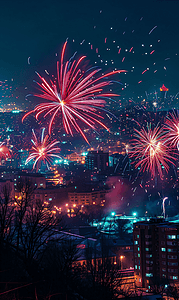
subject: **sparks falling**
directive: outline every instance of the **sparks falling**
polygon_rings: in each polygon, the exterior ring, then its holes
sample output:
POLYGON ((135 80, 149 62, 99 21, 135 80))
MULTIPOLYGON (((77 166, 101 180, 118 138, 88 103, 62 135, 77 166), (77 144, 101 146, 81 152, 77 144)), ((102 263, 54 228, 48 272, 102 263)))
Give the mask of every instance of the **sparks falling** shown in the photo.
POLYGON ((179 151, 179 116, 177 112, 173 112, 171 115, 170 113, 166 120, 164 127, 164 129, 166 132, 165 137, 166 143, 172 146, 173 147, 177 148, 179 151))
POLYGON ((44 136, 45 128, 43 128, 42 131, 41 137, 39 141, 38 140, 34 131, 33 129, 32 131, 33 135, 33 139, 31 141, 33 144, 31 152, 26 161, 25 164, 27 164, 32 160, 34 161, 33 165, 33 169, 38 169, 39 165, 40 167, 41 162, 44 162, 47 166, 49 169, 49 166, 52 162, 52 158, 57 157, 57 158, 61 158, 57 153, 61 152, 60 151, 60 148, 55 146, 60 142, 55 140, 55 141, 50 142, 49 140, 49 136, 48 135, 44 136))
POLYGON ((175 164, 173 163, 174 158, 170 154, 170 150, 167 146, 165 142, 162 129, 157 126, 152 131, 151 124, 147 126, 147 129, 142 128, 140 131, 136 130, 134 136, 136 137, 133 141, 133 148, 130 154, 131 157, 135 157, 136 160, 135 165, 136 168, 140 168, 140 172, 145 172, 146 171, 150 172, 153 179, 158 173, 161 179, 163 178, 162 166, 168 173, 169 167, 169 163, 175 164))
POLYGON ((74 130, 80 133, 86 141, 88 143, 89 143, 80 125, 80 121, 96 131, 96 125, 100 125, 107 130, 110 131, 102 121, 103 117, 99 114, 99 110, 105 111, 104 107, 106 103, 106 99, 117 96, 119 95, 108 92, 104 92, 103 89, 112 84, 112 81, 106 79, 109 77, 117 73, 126 72, 123 70, 114 71, 101 76, 97 76, 101 70, 99 67, 93 67, 86 71, 85 71, 80 67, 86 56, 83 56, 76 61, 74 54, 67 62, 64 62, 64 56, 67 44, 67 40, 63 47, 61 55, 61 61, 57 63, 57 79, 52 81, 48 82, 38 73, 37 74, 42 82, 37 82, 39 89, 41 93, 33 95, 48 101, 37 105, 33 110, 29 112, 23 117, 22 122, 30 113, 35 113, 36 118, 37 120, 41 114, 45 118, 50 115, 51 116, 48 130, 50 135, 51 133, 54 120, 60 112, 62 119, 63 125, 67 134, 73 135, 74 130))

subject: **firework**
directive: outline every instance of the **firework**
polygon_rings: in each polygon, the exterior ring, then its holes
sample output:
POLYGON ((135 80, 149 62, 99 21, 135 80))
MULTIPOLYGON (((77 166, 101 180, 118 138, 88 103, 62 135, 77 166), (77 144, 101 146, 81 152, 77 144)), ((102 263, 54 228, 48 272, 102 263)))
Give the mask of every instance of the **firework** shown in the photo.
POLYGON ((165 206, 165 202, 168 198, 169 197, 164 197, 166 198, 163 198, 162 202, 162 206, 164 218, 165 220, 166 214, 165 206))
POLYGON ((57 61, 57 79, 52 81, 47 82, 42 76, 37 73, 41 81, 41 83, 37 82, 39 89, 41 93, 33 95, 48 101, 46 103, 42 103, 36 106, 33 110, 29 112, 23 117, 22 122, 30 113, 35 113, 37 119, 42 114, 45 118, 49 115, 51 115, 49 126, 49 134, 51 134, 53 123, 59 112, 62 116, 63 125, 67 134, 73 135, 73 130, 79 132, 88 143, 88 141, 80 126, 79 122, 83 122, 91 128, 96 130, 96 124, 100 125, 109 131, 108 129, 102 121, 103 117, 99 114, 99 110, 105 111, 104 107, 107 99, 117 95, 110 92, 104 92, 103 89, 113 83, 109 80, 107 78, 117 73, 125 72, 123 70, 110 72, 104 75, 98 76, 101 69, 97 67, 93 67, 85 72, 80 67, 85 57, 84 55, 76 61, 74 54, 65 64, 64 57, 67 41, 66 41, 63 47, 61 57, 61 62, 57 61))
POLYGON ((161 179, 163 175, 162 170, 163 167, 168 173, 169 167, 169 163, 175 164, 173 163, 174 158, 170 154, 170 150, 167 146, 165 142, 163 133, 162 129, 157 126, 152 130, 151 125, 147 125, 147 129, 143 128, 139 131, 135 129, 135 135, 134 133, 135 138, 132 144, 132 150, 129 157, 134 157, 139 162, 135 163, 135 168, 140 168, 140 172, 142 171, 144 172, 148 170, 153 178, 158 172, 161 179))
POLYGON ((177 147, 178 151, 179 149, 179 116, 177 112, 173 112, 171 115, 170 113, 166 120, 164 127, 164 129, 166 132, 165 137, 166 143, 172 146, 173 147, 177 147))
POLYGON ((59 153, 60 149, 61 148, 56 147, 56 146, 59 142, 55 140, 51 142, 49 141, 49 137, 48 135, 44 136, 45 128, 43 128, 42 131, 41 137, 39 141, 38 140, 34 131, 33 129, 32 131, 33 135, 33 139, 30 141, 33 143, 32 150, 25 163, 26 164, 27 164, 32 160, 34 161, 33 165, 33 169, 37 169, 39 164, 42 162, 44 162, 47 166, 49 169, 49 164, 53 163, 52 162, 52 158, 56 157, 58 158, 62 158, 56 153, 59 153))
POLYGON ((0 142, 0 160, 5 159, 5 160, 11 157, 11 154, 7 146, 4 145, 4 142, 0 142))

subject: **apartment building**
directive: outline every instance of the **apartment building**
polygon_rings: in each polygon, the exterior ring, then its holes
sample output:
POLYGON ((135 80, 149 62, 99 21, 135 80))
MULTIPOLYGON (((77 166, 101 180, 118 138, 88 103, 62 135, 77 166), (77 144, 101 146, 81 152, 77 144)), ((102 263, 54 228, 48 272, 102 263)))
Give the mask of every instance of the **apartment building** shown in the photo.
POLYGON ((96 191, 82 192, 74 192, 68 193, 68 195, 69 203, 79 205, 103 205, 103 204, 105 201, 105 197, 106 191, 104 190, 100 191, 96 191))
POLYGON ((150 221, 139 222, 135 223, 133 234, 134 250, 134 266, 136 281, 136 285, 143 287, 147 287, 151 285, 161 283, 165 284, 172 283, 179 284, 179 272, 178 268, 179 260, 179 223, 166 222, 162 219, 158 218, 154 219, 150 219, 150 221))

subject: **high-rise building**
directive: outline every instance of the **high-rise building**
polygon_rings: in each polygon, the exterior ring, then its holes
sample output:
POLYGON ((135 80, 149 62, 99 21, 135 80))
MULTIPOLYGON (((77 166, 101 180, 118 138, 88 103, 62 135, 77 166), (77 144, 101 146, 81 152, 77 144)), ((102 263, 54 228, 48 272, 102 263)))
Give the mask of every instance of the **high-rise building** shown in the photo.
POLYGON ((109 165, 109 153, 101 151, 89 151, 86 157, 85 161, 85 165, 88 170, 97 171, 103 171, 107 170, 107 169, 109 165))
POLYGON ((146 287, 158 284, 179 283, 179 271, 178 267, 179 263, 179 223, 166 222, 162 219, 155 218, 148 221, 139 222, 135 223, 133 234, 134 244, 134 267, 136 280, 136 284, 142 287, 146 287))

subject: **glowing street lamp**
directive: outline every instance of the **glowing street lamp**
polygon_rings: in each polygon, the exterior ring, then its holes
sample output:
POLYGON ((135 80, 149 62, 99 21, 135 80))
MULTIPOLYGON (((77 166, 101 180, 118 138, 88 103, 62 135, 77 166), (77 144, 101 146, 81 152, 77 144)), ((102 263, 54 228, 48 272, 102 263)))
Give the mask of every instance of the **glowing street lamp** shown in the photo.
POLYGON ((122 262, 123 258, 125 258, 125 256, 120 256, 121 267, 121 271, 123 269, 122 262))

